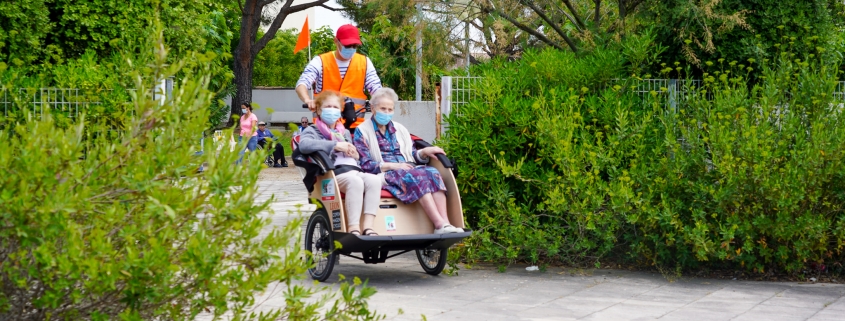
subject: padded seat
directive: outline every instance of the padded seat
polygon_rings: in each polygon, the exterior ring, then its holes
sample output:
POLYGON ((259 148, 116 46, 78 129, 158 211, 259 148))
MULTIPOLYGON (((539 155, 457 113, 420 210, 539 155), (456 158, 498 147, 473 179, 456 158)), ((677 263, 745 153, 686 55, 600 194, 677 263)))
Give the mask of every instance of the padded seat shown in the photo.
MULTIPOLYGON (((389 191, 382 189, 379 197, 383 199, 394 198, 394 197, 389 191)), ((341 193, 341 197, 345 199, 345 193, 341 193)))

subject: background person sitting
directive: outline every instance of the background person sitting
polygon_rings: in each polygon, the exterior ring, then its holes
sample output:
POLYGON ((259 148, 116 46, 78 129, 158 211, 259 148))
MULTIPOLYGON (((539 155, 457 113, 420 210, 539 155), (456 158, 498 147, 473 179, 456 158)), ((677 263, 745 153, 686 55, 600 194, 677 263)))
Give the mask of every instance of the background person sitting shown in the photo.
POLYGON ((334 172, 340 191, 345 193, 345 201, 347 213, 347 231, 354 235, 378 235, 371 229, 379 206, 382 183, 379 177, 372 174, 364 173, 358 164, 359 155, 355 147, 351 142, 349 131, 345 129, 340 120, 344 99, 340 93, 328 90, 321 93, 315 100, 316 112, 319 116, 315 121, 314 126, 307 127, 300 137, 299 149, 304 155, 322 150, 332 156, 335 166, 334 172), (359 232, 359 222, 364 229, 359 232))
POLYGON ((309 122, 307 117, 302 117, 301 120, 300 124, 299 124, 297 129, 293 134, 293 136, 297 136, 301 135, 302 131, 303 131, 309 126, 309 122))
MULTIPOLYGON (((265 149, 267 148, 264 146, 272 145, 275 137, 270 130, 266 128, 266 122, 259 122, 257 135, 258 139, 258 145, 265 149)), ((274 167, 288 167, 284 154, 284 149, 282 144, 276 142, 275 147, 273 152, 274 162, 274 167)))
POLYGON ((363 170, 383 177, 383 188, 407 205, 419 200, 425 212, 434 225, 436 234, 465 232, 462 229, 452 226, 448 220, 445 186, 441 176, 435 168, 426 166, 415 166, 414 160, 418 163, 427 163, 429 158, 439 154, 446 154, 441 148, 432 146, 417 151, 407 129, 400 124, 392 121, 394 107, 398 100, 398 96, 394 90, 385 87, 378 90, 371 99, 373 116, 358 126, 353 141, 360 154, 359 164, 363 170))

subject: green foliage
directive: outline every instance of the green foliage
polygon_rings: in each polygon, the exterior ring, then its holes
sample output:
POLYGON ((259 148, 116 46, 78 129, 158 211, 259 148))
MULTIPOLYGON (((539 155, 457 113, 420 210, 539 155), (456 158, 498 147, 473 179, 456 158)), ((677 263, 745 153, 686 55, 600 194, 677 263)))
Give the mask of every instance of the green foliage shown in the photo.
MULTIPOLYGON (((210 88, 214 91, 208 122, 209 128, 216 128, 227 117, 228 107, 220 100, 234 93, 231 68, 231 54, 228 49, 234 35, 217 3, 211 0, 195 2, 149 1, 133 1, 127 4, 110 0, 96 1, 68 1, 60 0, 15 5, 3 3, 10 11, 3 11, 0 15, 7 15, 7 19, 0 22, 4 32, 0 33, 0 61, 8 59, 9 63, 0 72, 0 77, 20 100, 33 100, 33 93, 13 90, 7 85, 13 83, 20 88, 47 87, 80 90, 82 96, 62 97, 66 102, 82 102, 89 119, 102 123, 109 123, 115 128, 124 128, 127 110, 115 102, 126 101, 130 91, 135 90, 130 74, 136 67, 127 62, 127 56, 151 56, 141 51, 149 48, 147 35, 153 23, 159 20, 168 26, 163 32, 165 43, 171 50, 170 59, 179 59, 199 52, 212 61, 210 88), (27 12, 39 8, 36 20, 43 29, 31 30, 25 28, 35 28, 29 19, 17 25, 16 12, 27 12), (29 30, 20 33, 15 30, 29 30)), ((12 121, 23 116, 14 108, 5 113, 12 121)), ((59 125, 64 123, 63 118, 56 118, 59 125)), ((175 74, 175 80, 181 79, 181 74, 175 74)), ((133 61, 143 64, 148 61, 133 61)))
POLYGON ((49 18, 50 14, 46 4, 46 0, 33 0, 31 1, 5 1, 0 4, 0 62, 5 62, 12 65, 19 66, 44 57, 56 58, 62 52, 54 45, 46 45, 45 40, 46 36, 55 25, 49 18))
POLYGON ((702 71, 704 62, 722 58, 728 61, 744 61, 750 57, 760 61, 765 58, 774 59, 776 53, 782 51, 776 46, 791 44, 796 52, 807 53, 816 51, 817 47, 826 48, 828 63, 842 61, 842 33, 845 26, 845 5, 839 0, 788 1, 768 0, 705 0, 699 5, 693 5, 687 1, 663 0, 652 2, 642 13, 643 23, 653 27, 658 31, 658 42, 671 48, 664 57, 668 61, 687 61, 700 68, 695 69, 698 77, 702 71), (817 41, 811 41, 807 35, 812 35, 817 41))
MULTIPOLYGON (((451 127, 443 143, 448 153, 459 160, 461 171, 460 185, 468 222, 476 231, 463 251, 468 260, 593 263, 606 256, 644 266, 667 266, 680 269, 715 267, 744 268, 758 272, 773 271, 799 272, 809 264, 836 266, 845 263, 845 222, 843 185, 845 144, 840 101, 832 98, 837 72, 824 57, 785 50, 777 54, 777 60, 714 64, 700 88, 686 86, 683 94, 671 95, 666 88, 642 94, 639 79, 610 81, 628 74, 639 64, 654 60, 641 49, 653 43, 652 36, 626 38, 620 47, 599 48, 576 59, 573 54, 551 50, 526 54, 520 62, 495 62, 480 70, 484 78, 473 88, 479 95, 446 118, 451 127), (750 71, 757 70, 760 83, 749 84, 750 71)), ((683 70, 666 67, 665 72, 683 70)))
POLYGON ((215 1, 132 0, 128 1, 108 0, 37 0, 23 2, 19 1, 9 2, 0 5, 0 29, 0 61, 7 61, 16 66, 33 63, 60 63, 67 59, 79 57, 87 51, 93 51, 105 58, 115 50, 123 47, 151 26, 157 15, 167 27, 164 31, 166 42, 177 55, 204 47, 206 39, 200 36, 207 19, 206 13, 219 6, 215 1))
MULTIPOLYGON (((294 55, 293 51, 300 31, 294 29, 278 31, 276 35, 258 55, 254 61, 253 86, 282 87, 294 87, 308 61, 308 49, 303 50, 294 55)), ((324 26, 311 33, 311 52, 313 57, 323 53, 335 50, 334 35, 330 27, 324 26)))
POLYGON ((5 223, 0 231, 0 319, 21 320, 70 320, 147 319, 192 320, 204 312, 218 319, 225 313, 233 319, 370 320, 382 318, 369 310, 366 300, 376 292, 356 279, 353 284, 342 284, 339 291, 326 287, 313 287, 301 281, 307 268, 301 242, 301 218, 295 218, 283 228, 268 230, 269 219, 263 214, 272 200, 256 203, 256 182, 261 166, 261 157, 249 157, 246 166, 232 166, 238 158, 238 152, 200 144, 200 133, 207 127, 209 104, 214 93, 208 89, 214 64, 213 57, 196 54, 169 63, 161 38, 143 52, 155 52, 149 61, 127 57, 135 69, 128 71, 134 87, 125 101, 110 102, 116 109, 127 110, 125 127, 119 129, 86 116, 60 127, 49 110, 38 118, 22 110, 23 116, 0 128, 0 138, 8 143, 0 152, 0 160, 4 165, 0 179, 0 216, 5 223), (252 311, 255 295, 267 289, 272 282, 281 282, 287 306, 259 314, 252 311), (181 74, 178 89, 162 105, 147 94, 158 79, 181 74), (196 170, 205 163, 202 173, 196 170))
POLYGON ((35 116, 40 117, 41 108, 32 104, 33 100, 44 106, 56 108, 51 112, 56 126, 66 128, 74 118, 83 113, 88 115, 89 121, 108 125, 113 128, 123 128, 131 109, 123 103, 129 99, 130 92, 125 85, 132 80, 124 74, 130 66, 119 61, 117 55, 108 60, 100 60, 90 51, 80 58, 68 60, 63 64, 53 66, 48 72, 32 74, 33 68, 0 68, 0 82, 5 93, 4 101, 16 103, 6 105, 0 117, 0 128, 24 119, 28 112, 37 112, 35 116), (70 107, 58 103, 73 103, 70 107), (40 88, 53 87, 42 92, 40 88))
MULTIPOLYGON (((416 55, 416 44, 417 28, 410 24, 394 24, 385 16, 376 18, 370 32, 361 36, 365 39, 361 51, 371 59, 378 72, 384 86, 394 88, 402 100, 415 100, 416 55)), ((437 52, 437 44, 444 39, 435 39, 437 33, 427 30, 421 33, 426 47, 433 46, 433 48, 426 48, 423 53, 423 89, 424 97, 433 97, 434 86, 431 75, 442 73, 440 66, 447 66, 451 60, 443 58, 442 52, 437 52)), ((434 24, 425 26, 431 28, 437 28, 434 24)))

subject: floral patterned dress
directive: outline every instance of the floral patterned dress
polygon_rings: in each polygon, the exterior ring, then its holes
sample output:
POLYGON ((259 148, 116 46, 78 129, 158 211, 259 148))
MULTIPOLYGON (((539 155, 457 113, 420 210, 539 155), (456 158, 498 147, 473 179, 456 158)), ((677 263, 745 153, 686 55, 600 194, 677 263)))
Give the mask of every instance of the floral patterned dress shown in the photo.
MULTIPOLYGON (((392 170, 384 172, 384 179, 387 184, 382 187, 404 203, 409 204, 416 201, 426 194, 447 190, 440 174, 435 168, 422 165, 419 165, 409 170, 392 170)), ((391 121, 387 126, 387 135, 383 135, 376 127, 376 135, 383 163, 403 163, 408 162, 401 153, 395 129, 391 121)), ((381 173, 378 162, 372 159, 367 141, 357 130, 353 142, 360 154, 359 163, 364 172, 376 174, 381 173)), ((416 148, 412 146, 413 152, 416 155, 416 148)))

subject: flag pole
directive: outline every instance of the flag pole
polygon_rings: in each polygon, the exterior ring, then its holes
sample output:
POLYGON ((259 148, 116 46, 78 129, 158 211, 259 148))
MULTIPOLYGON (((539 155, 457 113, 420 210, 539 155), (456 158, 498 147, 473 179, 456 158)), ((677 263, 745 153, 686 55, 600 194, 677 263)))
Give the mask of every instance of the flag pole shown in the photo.
POLYGON ((308 32, 309 36, 308 37, 308 53, 309 59, 308 61, 310 62, 312 58, 311 49, 311 44, 310 29, 310 25, 309 23, 308 30, 309 28, 308 32))
MULTIPOLYGON (((310 28, 310 24, 308 27, 309 38, 308 36, 308 62, 310 63, 312 59, 311 48, 310 28)), ((313 95, 313 91, 309 91, 309 93, 311 97, 311 99, 314 99, 313 95)), ((316 115, 315 113, 314 115, 316 115)), ((307 20, 307 17, 306 18, 307 20)))

